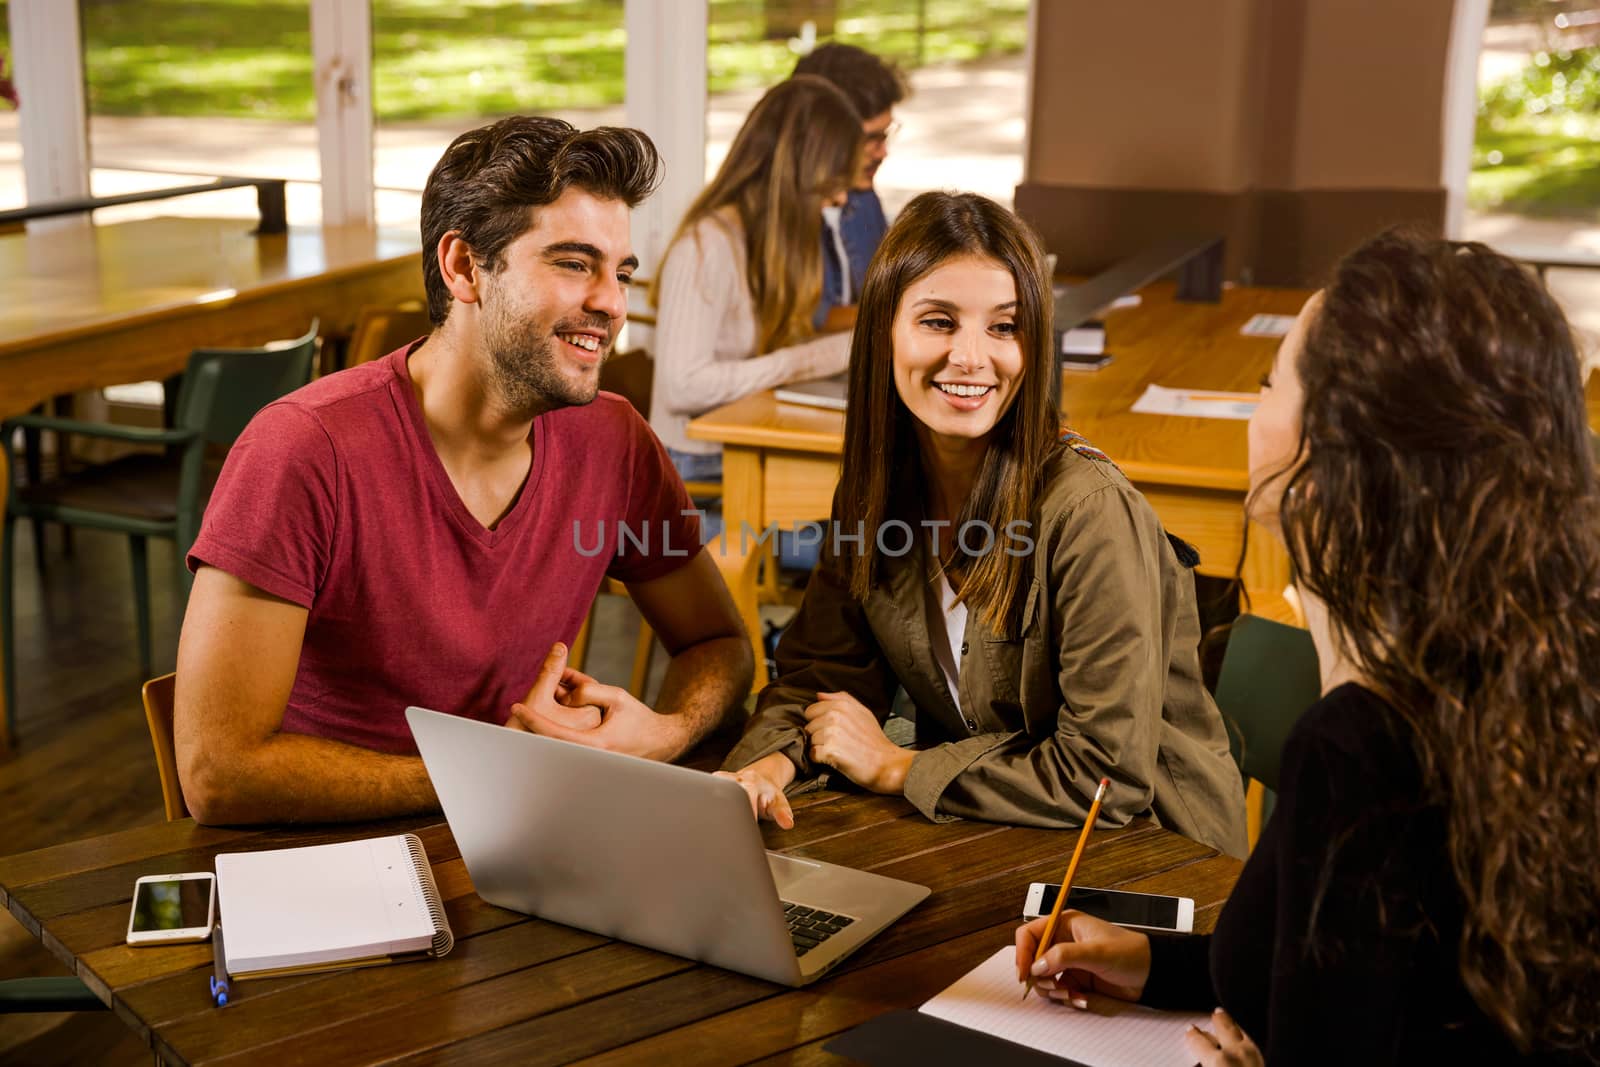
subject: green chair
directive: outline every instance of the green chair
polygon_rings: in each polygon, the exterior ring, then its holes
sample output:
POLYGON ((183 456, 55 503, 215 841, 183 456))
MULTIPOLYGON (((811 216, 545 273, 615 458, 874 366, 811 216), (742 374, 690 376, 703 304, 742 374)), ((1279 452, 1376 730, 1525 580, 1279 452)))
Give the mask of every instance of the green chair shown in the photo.
POLYGON ((1247 784, 1252 778, 1264 788, 1258 805, 1252 796, 1250 819, 1252 848, 1279 786, 1282 752, 1287 738, 1298 717, 1321 696, 1321 680, 1315 648, 1309 631, 1251 615, 1241 615, 1233 624, 1218 679, 1216 701, 1229 728, 1230 750, 1247 784))
MULTIPOLYGON (((307 382, 316 348, 317 322, 301 338, 256 349, 197 349, 191 354, 178 395, 173 429, 156 429, 116 426, 41 415, 22 416, 0 424, 0 434, 8 451, 14 429, 43 429, 130 443, 166 446, 164 453, 143 452, 73 472, 57 480, 26 486, 17 485, 14 458, 0 542, 0 625, 4 659, 7 739, 14 739, 15 708, 14 585, 13 537, 17 519, 34 519, 125 533, 129 537, 142 676, 152 675, 147 538, 172 538, 181 560, 197 536, 205 502, 218 469, 208 458, 208 445, 230 446, 259 409, 307 382)), ((181 589, 186 594, 191 578, 180 565, 181 589)))
POLYGON ((0 1014, 46 1013, 107 1010, 108 1006, 92 993, 82 981, 75 977, 31 977, 0 981, 0 1014))

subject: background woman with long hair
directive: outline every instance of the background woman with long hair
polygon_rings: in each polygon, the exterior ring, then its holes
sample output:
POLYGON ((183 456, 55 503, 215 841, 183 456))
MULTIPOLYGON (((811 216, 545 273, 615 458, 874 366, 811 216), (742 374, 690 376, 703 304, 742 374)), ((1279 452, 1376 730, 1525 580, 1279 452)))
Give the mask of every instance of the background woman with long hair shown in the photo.
MULTIPOLYGON (((1525 269, 1484 247, 1386 233, 1349 255, 1284 340, 1250 426, 1251 512, 1287 544, 1318 651, 1324 695, 1296 724, 1283 752, 1280 800, 1210 938, 1156 940, 1074 913, 1039 967, 1043 994, 1083 1004, 1090 992, 1172 1006, 1221 1006, 1211 1032, 1190 1032, 1191 1052, 1208 1064, 1360 1064, 1600 1062, 1600 506, 1577 355, 1564 316, 1525 269)), ((1018 974, 1031 965, 1042 922, 1018 929, 1018 974)))
POLYGON ((844 202, 864 139, 860 119, 841 90, 821 77, 800 74, 774 87, 752 109, 715 177, 690 206, 666 254, 652 294, 657 310, 650 422, 685 479, 704 480, 721 477, 720 445, 688 439, 685 428, 692 417, 760 390, 841 372, 848 358, 849 333, 814 336, 812 322, 822 291, 821 237, 824 205, 844 202))
POLYGON ((851 358, 842 474, 819 567, 778 650, 778 679, 762 693, 756 715, 724 766, 747 788, 757 813, 793 825, 783 787, 830 767, 870 790, 904 795, 926 816, 1058 827, 1081 822, 1102 775, 1115 784, 1101 817, 1114 826, 1145 814, 1176 831, 1241 856, 1245 848, 1243 797, 1220 716, 1201 683, 1193 579, 1147 502, 1106 457, 1075 436, 1062 437, 1052 374, 1051 292, 1037 238, 1013 214, 980 196, 928 193, 913 200, 887 234, 865 278, 851 358), (919 751, 892 744, 881 727, 899 686, 915 704, 919 751))

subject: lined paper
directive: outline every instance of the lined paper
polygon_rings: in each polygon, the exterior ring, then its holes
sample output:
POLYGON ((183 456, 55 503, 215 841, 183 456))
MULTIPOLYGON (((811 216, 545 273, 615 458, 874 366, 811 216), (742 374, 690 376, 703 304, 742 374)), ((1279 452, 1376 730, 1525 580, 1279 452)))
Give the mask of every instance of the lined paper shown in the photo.
POLYGON ((921 1007, 921 1011, 955 1024, 1096 1067, 1192 1067, 1195 1057, 1185 1049, 1184 1035, 1190 1024, 1210 1029, 1211 1017, 1206 1014, 1172 1013, 1097 997, 1091 998, 1091 1009, 1085 1012, 1034 994, 1023 1000, 1015 969, 1015 948, 1007 946, 921 1007))

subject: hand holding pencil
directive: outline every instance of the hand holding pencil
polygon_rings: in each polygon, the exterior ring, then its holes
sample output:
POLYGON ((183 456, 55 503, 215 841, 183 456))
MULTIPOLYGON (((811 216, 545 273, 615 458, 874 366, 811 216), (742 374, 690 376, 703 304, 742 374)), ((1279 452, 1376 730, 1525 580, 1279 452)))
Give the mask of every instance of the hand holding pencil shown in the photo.
POLYGON ((1119 927, 1084 913, 1063 908, 1110 781, 1103 778, 1095 795, 1051 914, 1019 927, 1016 934, 1018 979, 1026 984, 1024 999, 1035 987, 1050 999, 1064 1000, 1081 1009, 1088 1006, 1085 994, 1090 991, 1129 1001, 1138 1001, 1150 972, 1149 940, 1145 935, 1119 927))
MULTIPOLYGON (((1109 785, 1109 778, 1102 777, 1088 812, 1078 840, 1055 902, 1037 946, 1034 967, 1044 958, 1047 947, 1051 944, 1065 902, 1070 894, 1072 883, 1105 795, 1109 785)), ((1024 999, 1032 992, 1034 985, 1034 975, 1031 968, 1025 979, 1024 999)))

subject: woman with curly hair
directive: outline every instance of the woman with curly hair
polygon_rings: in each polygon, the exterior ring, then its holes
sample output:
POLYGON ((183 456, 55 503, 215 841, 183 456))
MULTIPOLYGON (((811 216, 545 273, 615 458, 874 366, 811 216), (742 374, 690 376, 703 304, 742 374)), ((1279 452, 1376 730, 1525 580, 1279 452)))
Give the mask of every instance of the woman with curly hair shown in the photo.
MULTIPOLYGON (((1043 994, 1081 1007, 1098 994, 1177 1008, 1219 1005, 1211 1030, 1188 1033, 1189 1050, 1206 1065, 1353 1063, 1600 1063, 1600 500, 1576 352, 1563 314, 1522 267, 1478 244, 1450 243, 1390 232, 1369 242, 1340 264, 1330 287, 1310 300, 1282 345, 1250 426, 1251 512, 1286 543, 1321 662, 1323 698, 1298 720, 1283 752, 1281 799, 1210 938, 1155 940, 1072 912, 1037 970, 1043 994)), ((1029 972, 1042 922, 1018 929, 1018 975, 1029 972)))

